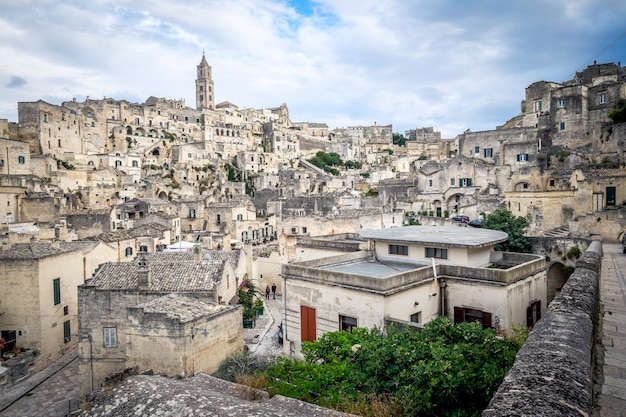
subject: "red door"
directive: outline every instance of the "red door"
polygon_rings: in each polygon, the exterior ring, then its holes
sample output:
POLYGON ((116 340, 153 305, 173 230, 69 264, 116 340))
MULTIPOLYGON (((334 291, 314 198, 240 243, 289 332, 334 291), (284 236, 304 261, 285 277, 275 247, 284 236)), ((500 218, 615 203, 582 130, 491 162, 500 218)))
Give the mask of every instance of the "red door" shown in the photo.
POLYGON ((301 341, 316 341, 316 309, 304 306, 301 306, 301 341))

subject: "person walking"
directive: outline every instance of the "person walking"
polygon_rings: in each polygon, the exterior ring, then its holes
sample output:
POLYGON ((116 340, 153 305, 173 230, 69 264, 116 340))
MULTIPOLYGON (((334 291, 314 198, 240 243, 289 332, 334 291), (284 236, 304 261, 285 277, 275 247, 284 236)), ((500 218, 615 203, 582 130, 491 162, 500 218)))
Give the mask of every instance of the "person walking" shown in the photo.
POLYGON ((265 290, 266 298, 267 299, 269 299, 270 292, 270 288, 269 285, 267 285, 265 290))
POLYGON ((275 283, 273 283, 271 289, 271 291, 273 295, 273 298, 275 301, 276 297, 276 288, 277 288, 275 283))

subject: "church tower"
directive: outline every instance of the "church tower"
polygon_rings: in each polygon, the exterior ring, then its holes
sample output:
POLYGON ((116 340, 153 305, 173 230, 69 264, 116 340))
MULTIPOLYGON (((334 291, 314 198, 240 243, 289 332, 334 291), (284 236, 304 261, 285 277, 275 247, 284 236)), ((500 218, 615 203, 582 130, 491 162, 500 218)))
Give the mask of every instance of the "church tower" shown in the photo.
POLYGON ((196 92, 196 109, 199 110, 207 109, 214 110, 214 85, 211 76, 211 68, 207 62, 203 51, 202 59, 200 63, 197 67, 196 92))

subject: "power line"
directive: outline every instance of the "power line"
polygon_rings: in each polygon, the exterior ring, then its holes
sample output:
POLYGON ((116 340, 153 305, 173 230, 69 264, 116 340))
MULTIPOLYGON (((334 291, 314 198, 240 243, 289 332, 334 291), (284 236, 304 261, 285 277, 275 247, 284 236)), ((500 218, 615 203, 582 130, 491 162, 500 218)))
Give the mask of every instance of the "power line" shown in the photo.
POLYGON ((610 49, 623 38, 626 37, 626 32, 624 32, 597 53, 591 58, 587 61, 581 66, 572 74, 567 78, 568 80, 573 78, 576 74, 579 71, 583 69, 588 66, 591 62, 596 60, 599 57, 610 49))

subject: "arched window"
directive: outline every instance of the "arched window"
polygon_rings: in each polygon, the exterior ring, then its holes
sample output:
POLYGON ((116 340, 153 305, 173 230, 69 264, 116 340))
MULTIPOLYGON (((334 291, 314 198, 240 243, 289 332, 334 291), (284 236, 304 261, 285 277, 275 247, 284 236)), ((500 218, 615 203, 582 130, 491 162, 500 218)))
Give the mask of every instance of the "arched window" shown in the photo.
POLYGON ((132 163, 132 167, 138 167, 138 162, 137 160, 133 160, 132 163))
POLYGON ((25 162, 25 157, 23 156, 18 156, 18 163, 20 164, 24 164, 25 162))
POLYGON ((125 256, 132 256, 133 252, 133 249, 131 247, 127 247, 125 250, 125 256))

